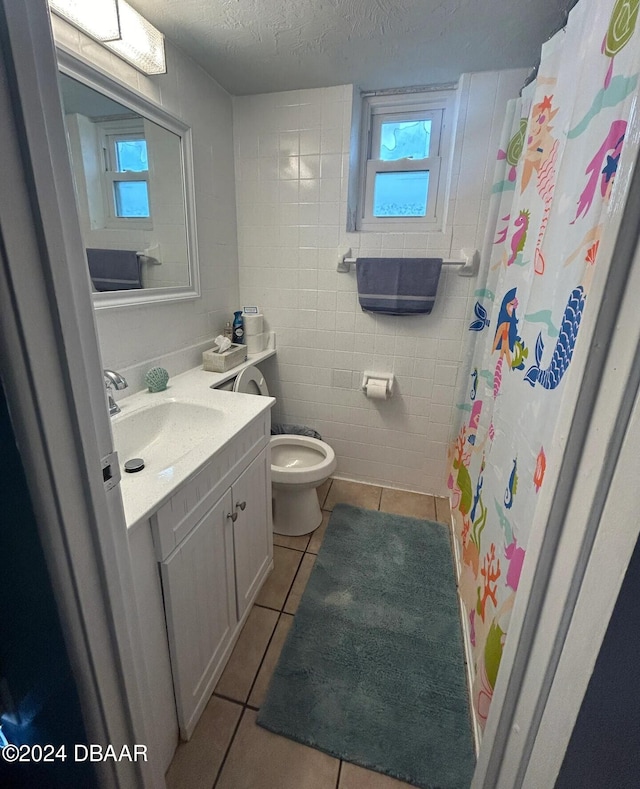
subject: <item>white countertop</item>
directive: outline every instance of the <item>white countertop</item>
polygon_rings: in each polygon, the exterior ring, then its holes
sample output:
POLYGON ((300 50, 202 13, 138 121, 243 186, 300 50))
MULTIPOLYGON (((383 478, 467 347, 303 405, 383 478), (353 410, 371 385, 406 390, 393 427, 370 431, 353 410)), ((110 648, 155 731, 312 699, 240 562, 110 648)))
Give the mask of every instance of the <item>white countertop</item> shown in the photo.
POLYGON ((120 488, 123 500, 126 523, 128 528, 149 517, 174 493, 177 488, 199 469, 219 450, 234 439, 236 435, 253 420, 273 406, 275 398, 210 389, 211 385, 218 385, 238 374, 243 368, 276 354, 274 350, 253 355, 244 363, 225 373, 213 373, 197 368, 171 378, 165 391, 159 393, 139 392, 118 401, 122 413, 112 417, 112 425, 126 416, 149 406, 173 400, 196 405, 213 407, 224 411, 224 420, 216 420, 210 435, 173 463, 149 462, 143 470, 133 474, 123 472, 123 463, 130 458, 119 457, 122 478, 120 488))

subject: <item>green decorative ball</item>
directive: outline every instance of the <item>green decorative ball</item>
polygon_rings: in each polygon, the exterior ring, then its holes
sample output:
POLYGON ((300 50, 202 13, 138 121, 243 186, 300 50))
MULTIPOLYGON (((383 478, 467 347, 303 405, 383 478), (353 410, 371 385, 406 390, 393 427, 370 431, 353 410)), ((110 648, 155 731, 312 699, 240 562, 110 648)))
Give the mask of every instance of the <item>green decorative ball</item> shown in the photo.
POLYGON ((161 367, 153 367, 145 374, 145 382, 148 387, 150 392, 154 393, 163 391, 167 388, 167 384, 169 377, 167 370, 161 367))

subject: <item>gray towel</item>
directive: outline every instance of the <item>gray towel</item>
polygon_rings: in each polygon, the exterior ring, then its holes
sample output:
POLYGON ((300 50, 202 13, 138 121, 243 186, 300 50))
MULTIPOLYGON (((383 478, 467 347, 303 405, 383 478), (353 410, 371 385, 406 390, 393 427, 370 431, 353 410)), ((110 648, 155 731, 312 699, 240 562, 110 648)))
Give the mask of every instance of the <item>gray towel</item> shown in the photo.
POLYGON ((360 305, 363 311, 395 315, 429 314, 433 308, 442 264, 442 258, 358 258, 356 262, 358 293, 360 305))
POLYGON ((92 248, 88 247, 86 251, 90 274, 94 288, 99 292, 138 289, 142 288, 140 260, 136 251, 130 250, 115 250, 92 248))

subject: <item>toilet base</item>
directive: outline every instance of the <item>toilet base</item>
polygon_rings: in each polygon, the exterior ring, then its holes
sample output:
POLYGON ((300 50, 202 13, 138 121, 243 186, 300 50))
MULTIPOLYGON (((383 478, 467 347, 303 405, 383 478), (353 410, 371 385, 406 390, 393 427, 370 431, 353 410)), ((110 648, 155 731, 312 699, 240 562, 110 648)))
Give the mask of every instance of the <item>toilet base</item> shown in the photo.
POLYGON ((274 486, 272 491, 274 500, 273 519, 273 531, 278 534, 289 536, 299 536, 307 534, 315 530, 322 523, 322 513, 319 505, 316 487, 305 487, 298 491, 294 487, 282 488, 274 486))

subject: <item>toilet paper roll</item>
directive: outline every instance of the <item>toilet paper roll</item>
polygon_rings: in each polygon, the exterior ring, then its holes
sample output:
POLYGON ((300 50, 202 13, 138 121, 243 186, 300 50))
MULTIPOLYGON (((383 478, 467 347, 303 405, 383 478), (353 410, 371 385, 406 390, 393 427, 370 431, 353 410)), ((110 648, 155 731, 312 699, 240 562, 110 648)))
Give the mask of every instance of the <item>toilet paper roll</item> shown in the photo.
POLYGON ((389 399, 389 395, 387 387, 387 381, 380 379, 369 379, 365 388, 366 397, 372 399, 385 400, 389 399))
POLYGON ((256 335, 263 333, 263 314, 257 314, 255 315, 243 315, 243 321, 245 333, 245 336, 256 335))
POLYGON ((246 335, 245 340, 246 347, 249 354, 259 353, 265 349, 265 345, 266 335, 263 333, 255 335, 246 335))

